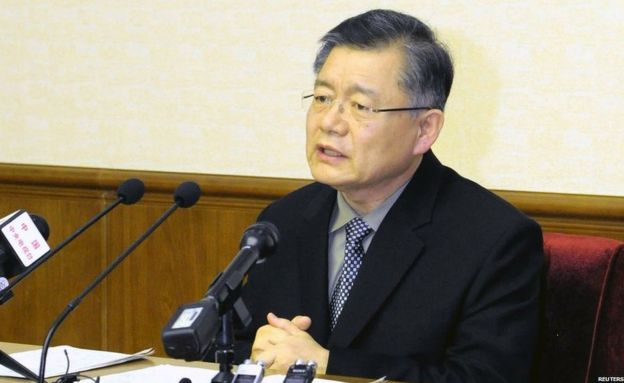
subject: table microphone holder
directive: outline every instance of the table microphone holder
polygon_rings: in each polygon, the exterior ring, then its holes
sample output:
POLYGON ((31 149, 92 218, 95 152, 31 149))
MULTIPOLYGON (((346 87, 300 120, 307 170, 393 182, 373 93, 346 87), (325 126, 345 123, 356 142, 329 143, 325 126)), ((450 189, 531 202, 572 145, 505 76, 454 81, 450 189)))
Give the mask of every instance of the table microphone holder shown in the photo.
POLYGON ((219 372, 211 381, 211 383, 231 383, 235 374, 232 373, 232 368, 234 360, 234 347, 233 326, 232 311, 228 310, 227 312, 220 316, 221 328, 221 333, 217 340, 215 355, 215 360, 219 365, 219 372))

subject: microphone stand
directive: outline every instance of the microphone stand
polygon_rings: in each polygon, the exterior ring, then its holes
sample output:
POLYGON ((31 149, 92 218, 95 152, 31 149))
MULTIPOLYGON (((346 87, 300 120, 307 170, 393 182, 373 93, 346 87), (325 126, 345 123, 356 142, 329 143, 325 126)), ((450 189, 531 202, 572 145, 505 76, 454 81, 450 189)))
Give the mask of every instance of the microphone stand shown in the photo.
MULTIPOLYGON (((215 357, 220 364, 220 370, 225 376, 231 368, 231 361, 228 366, 228 358, 233 358, 232 309, 236 315, 236 319, 243 327, 247 327, 251 322, 252 318, 240 295, 240 291, 243 280, 249 271, 255 264, 263 261, 275 248, 279 239, 279 234, 276 227, 268 222, 258 222, 247 229, 241 241, 241 247, 238 253, 223 272, 214 279, 203 299, 197 302, 184 305, 178 308, 161 333, 165 350, 171 357, 188 360, 205 360, 217 339, 219 343, 215 357), (190 310, 198 314, 192 322, 181 326, 179 321, 190 310), (217 335, 221 324, 221 338, 217 335)), ((216 383, 226 382, 226 380, 212 381, 216 383)))
MULTIPOLYGON (((103 209, 104 210, 94 216, 53 249, 52 248, 20 274, 16 276, 10 284, 0 291, 0 305, 9 300, 13 295, 12 291, 15 287, 19 283, 42 264, 62 249, 68 244, 108 213, 120 204, 132 205, 141 199, 144 193, 144 186, 142 181, 135 178, 124 181, 117 189, 117 199, 103 209)), ((0 364, 32 380, 37 381, 41 378, 7 354, 0 350, 0 364)))
POLYGON ((0 301, 3 301, 6 295, 10 294, 16 285, 18 284, 32 272, 38 268, 39 266, 50 258, 90 227, 96 222, 124 201, 121 197, 109 205, 102 211, 88 221, 53 249, 49 251, 36 261, 28 268, 14 278, 10 285, 5 289, 0 291, 0 301))
POLYGON ((42 264, 62 249, 68 244, 108 213, 120 204, 132 205, 140 200, 144 193, 144 186, 143 182, 136 178, 132 178, 123 182, 117 189, 117 199, 110 204, 80 227, 73 233, 53 249, 47 252, 20 274, 13 279, 12 283, 4 289, 0 291, 0 304, 6 302, 12 295, 12 291, 21 281, 42 264))
POLYGON ((227 312, 220 316, 221 328, 221 333, 217 341, 217 348, 215 352, 215 359, 219 364, 219 373, 211 379, 211 383, 231 383, 235 374, 232 373, 232 368, 235 355, 234 352, 234 345, 232 311, 228 310, 227 312))
MULTIPOLYGON (((216 340, 215 360, 219 365, 219 373, 211 379, 211 383, 231 383, 234 377, 232 372, 232 368, 235 357, 233 323, 235 314, 239 324, 245 327, 249 325, 251 321, 251 315, 240 296, 240 285, 231 294, 230 300, 222 307, 225 311, 219 317, 221 327, 221 331, 216 340), (234 303, 229 302, 234 301, 234 303)), ((200 359, 205 360, 208 353, 200 359)))
POLYGON ((63 321, 80 303, 85 296, 90 292, 119 264, 152 233, 156 230, 161 223, 167 218, 180 206, 177 200, 156 222, 149 227, 143 235, 142 235, 114 260, 108 267, 99 274, 96 278, 81 294, 68 304, 61 314, 57 318, 49 329, 43 345, 41 356, 38 383, 46 383, 45 378, 45 369, 48 351, 53 336, 63 321))
MULTIPOLYGON (((0 290, 0 304, 6 302, 12 295, 12 289, 40 265, 63 248, 70 242, 118 205, 123 202, 123 198, 119 198, 109 205, 101 212, 92 218, 78 229, 71 235, 53 249, 46 253, 12 281, 11 285, 7 286, 5 290, 0 290)), ((33 381, 40 381, 40 377, 0 349, 0 365, 4 366, 12 370, 33 381)))

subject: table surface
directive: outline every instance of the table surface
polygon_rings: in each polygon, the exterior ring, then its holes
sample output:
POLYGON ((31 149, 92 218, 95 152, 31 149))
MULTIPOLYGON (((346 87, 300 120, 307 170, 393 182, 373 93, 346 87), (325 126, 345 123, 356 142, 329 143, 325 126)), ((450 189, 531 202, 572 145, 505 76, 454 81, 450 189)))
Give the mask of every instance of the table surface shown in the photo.
MULTIPOLYGON (((215 370, 219 370, 219 365, 214 363, 202 362, 197 361, 193 362, 187 362, 183 360, 168 358, 150 356, 145 359, 132 361, 127 363, 112 366, 100 369, 90 370, 85 373, 89 376, 101 376, 130 371, 153 366, 164 364, 203 368, 215 370)), ((0 342, 0 349, 8 354, 40 348, 40 346, 20 344, 5 342, 0 342)), ((370 379, 351 377, 345 377, 326 375, 320 375, 319 378, 327 379, 351 383, 362 383, 371 382, 370 379)), ((0 377, 0 383, 8 383, 29 382, 29 380, 19 378, 5 377, 0 377)), ((276 374, 267 370, 266 375, 276 374)))
MULTIPOLYGON (((114 374, 162 364, 176 365, 192 367, 206 368, 216 370, 220 369, 218 364, 203 362, 187 362, 183 360, 179 360, 175 359, 149 356, 145 359, 136 360, 126 363, 89 371, 85 373, 90 376, 97 376, 114 374)), ((19 344, 4 342, 0 342, 0 349, 8 354, 40 348, 40 346, 19 344)), ((22 378, 0 377, 0 382, 4 383, 30 382, 22 378)))

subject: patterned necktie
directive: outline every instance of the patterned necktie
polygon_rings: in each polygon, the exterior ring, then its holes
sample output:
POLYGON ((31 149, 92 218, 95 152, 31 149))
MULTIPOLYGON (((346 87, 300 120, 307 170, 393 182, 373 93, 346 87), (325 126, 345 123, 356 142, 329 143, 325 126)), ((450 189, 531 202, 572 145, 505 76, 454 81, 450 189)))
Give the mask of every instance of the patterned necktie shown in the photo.
POLYGON ((361 218, 357 217, 347 223, 346 230, 345 257, 340 276, 332 294, 330 305, 330 320, 332 331, 336 324, 352 287, 362 261, 364 250, 362 244, 363 239, 373 230, 361 218))

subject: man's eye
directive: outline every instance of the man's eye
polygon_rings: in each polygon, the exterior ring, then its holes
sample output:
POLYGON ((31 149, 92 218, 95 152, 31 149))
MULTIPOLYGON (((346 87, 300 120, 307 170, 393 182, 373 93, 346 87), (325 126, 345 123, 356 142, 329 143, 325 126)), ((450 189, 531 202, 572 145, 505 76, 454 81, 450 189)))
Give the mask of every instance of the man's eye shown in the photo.
POLYGON ((369 107, 356 102, 353 102, 352 105, 353 108, 359 112, 367 112, 371 110, 371 108, 369 107))
POLYGON ((329 96, 319 95, 315 95, 314 97, 314 101, 319 104, 331 104, 332 101, 330 97, 329 96))

